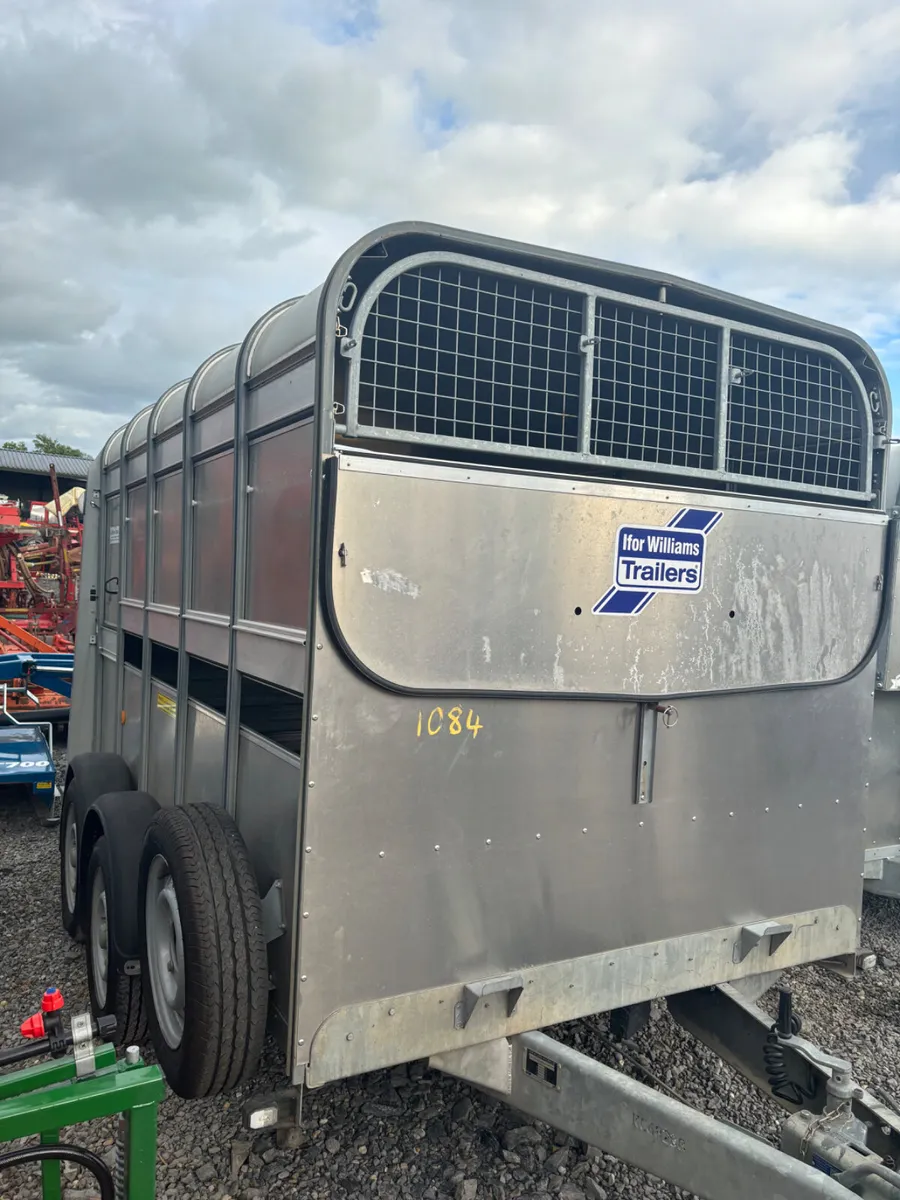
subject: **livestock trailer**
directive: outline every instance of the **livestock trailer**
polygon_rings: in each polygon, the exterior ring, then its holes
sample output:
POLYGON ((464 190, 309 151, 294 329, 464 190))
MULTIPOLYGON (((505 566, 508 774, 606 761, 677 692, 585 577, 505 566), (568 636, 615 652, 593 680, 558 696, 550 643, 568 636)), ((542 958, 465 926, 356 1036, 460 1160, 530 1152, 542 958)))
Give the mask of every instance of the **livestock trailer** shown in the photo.
POLYGON ((889 570, 884 580, 886 609, 876 659, 875 694, 869 775, 865 794, 864 823, 865 867, 866 890, 900 900, 900 579, 897 567, 897 534, 900 524, 900 444, 892 439, 887 448, 885 472, 884 505, 892 519, 892 541, 889 570))
MULTIPOLYGON (((267 1017, 298 1089, 425 1057, 546 1115, 521 1089, 559 1098, 576 1068, 535 1030, 665 996, 723 994, 746 1006, 785 967, 855 955, 863 884, 864 794, 890 543, 884 472, 891 399, 875 354, 854 334, 670 276, 418 223, 384 227, 347 250, 323 285, 266 313, 239 344, 218 351, 110 438, 88 479, 69 765, 61 826, 61 898, 65 928, 85 940, 94 1012, 117 1014, 123 1036, 133 1040, 146 1019, 168 1082, 184 1096, 206 1095, 253 1077, 267 1017)), ((631 1131, 644 1149, 620 1151, 664 1174, 652 1154, 671 1155, 659 1112, 645 1096, 631 1131)), ((284 1116, 277 1104, 256 1112, 256 1126, 284 1116)), ((715 1169, 743 1161, 731 1145, 715 1169)))

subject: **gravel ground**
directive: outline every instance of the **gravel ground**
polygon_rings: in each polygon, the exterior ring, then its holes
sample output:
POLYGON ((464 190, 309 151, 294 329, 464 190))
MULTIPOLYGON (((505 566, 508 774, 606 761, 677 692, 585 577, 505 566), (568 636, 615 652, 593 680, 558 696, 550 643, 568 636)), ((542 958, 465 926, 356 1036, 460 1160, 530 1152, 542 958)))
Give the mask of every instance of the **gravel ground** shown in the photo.
MULTIPOLYGON (((237 1200, 369 1200, 527 1200, 555 1195, 565 1200, 686 1196, 678 1190, 499 1107, 463 1084, 414 1066, 328 1087, 306 1098, 302 1149, 277 1150, 272 1136, 252 1138, 240 1128, 241 1094, 187 1104, 170 1095, 161 1106, 157 1196, 172 1200, 190 1196, 237 1200)), ((0 801, 0 1045, 17 1041, 19 1023, 37 1008, 44 986, 59 985, 71 1014, 88 1008, 83 952, 62 933, 58 913, 57 829, 41 828, 27 800, 11 795, 0 801)), ((817 967, 794 971, 790 980, 807 1035, 851 1059, 860 1082, 900 1093, 900 1033, 896 1022, 900 969, 887 965, 848 982, 817 967)), ((632 1057, 704 1112, 736 1121, 776 1141, 778 1109, 676 1025, 661 1004, 654 1007, 651 1023, 633 1042, 624 1068, 634 1073, 632 1057)), ((900 904, 867 896, 863 924, 863 943, 900 963, 900 904)), ((609 1043, 604 1017, 571 1024, 554 1033, 578 1048, 612 1064, 620 1055, 609 1043)), ((0 1175, 0 1200, 28 1200, 40 1196, 36 1168, 0 1175)), ((104 1122, 70 1132, 69 1139, 108 1155, 113 1142, 113 1124, 104 1122)), ((254 1091, 283 1084, 278 1052, 270 1045, 254 1091)), ((87 1200, 94 1195, 87 1180, 73 1172, 67 1176, 67 1200, 87 1200)))

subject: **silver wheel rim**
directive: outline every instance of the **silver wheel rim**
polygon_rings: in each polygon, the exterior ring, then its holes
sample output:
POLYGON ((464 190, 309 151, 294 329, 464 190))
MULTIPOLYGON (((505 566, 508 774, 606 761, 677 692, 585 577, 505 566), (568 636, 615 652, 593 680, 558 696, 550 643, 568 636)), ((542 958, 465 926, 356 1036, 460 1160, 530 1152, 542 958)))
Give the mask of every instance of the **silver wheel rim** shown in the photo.
POLYGON ((106 1007, 108 988, 109 940, 107 903, 105 885, 102 872, 98 870, 93 877, 91 900, 90 935, 90 947, 97 1005, 102 1009, 106 1007))
POLYGON ((158 854, 151 862, 148 874, 145 915, 147 955, 154 1009, 161 1032, 168 1046, 174 1050, 180 1046, 184 1031, 185 988, 183 940, 177 897, 169 866, 164 857, 158 854))
POLYGON ((76 905, 77 869, 77 819, 72 815, 66 828, 64 846, 64 875, 66 903, 70 914, 74 914, 76 905))

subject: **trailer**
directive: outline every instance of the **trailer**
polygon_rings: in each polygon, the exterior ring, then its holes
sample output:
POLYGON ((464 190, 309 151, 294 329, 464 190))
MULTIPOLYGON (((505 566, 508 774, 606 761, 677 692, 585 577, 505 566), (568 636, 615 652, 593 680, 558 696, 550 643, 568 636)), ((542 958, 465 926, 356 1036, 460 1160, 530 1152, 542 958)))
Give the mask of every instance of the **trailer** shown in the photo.
POLYGON ((94 1016, 116 1015, 121 1039, 137 1042, 145 1023, 170 1086, 183 1097, 208 1096, 253 1079, 267 1026, 281 1041, 289 1087, 247 1104, 247 1124, 290 1136, 306 1088, 421 1058, 703 1197, 897 1195, 900 1117, 856 1085, 851 1067, 804 1041, 786 994, 775 1026, 754 1004, 784 969, 825 960, 854 966, 862 898, 866 799, 876 668, 896 524, 884 504, 890 389, 876 356, 855 334, 658 273, 413 222, 379 229, 344 253, 321 288, 271 309, 239 344, 220 350, 111 437, 88 477, 68 767, 59 839, 63 925, 84 942, 94 1016), (783 1153, 589 1060, 540 1031, 613 1009, 629 1021, 662 996, 681 1021, 787 1108, 783 1153))
POLYGON ((867 891, 900 900, 900 713, 900 579, 898 575, 897 530, 900 526, 900 441, 891 438, 886 449, 884 504, 892 519, 892 540, 889 566, 884 579, 886 609, 877 651, 873 721, 870 733, 871 750, 869 774, 866 783, 864 812, 865 886, 867 891))

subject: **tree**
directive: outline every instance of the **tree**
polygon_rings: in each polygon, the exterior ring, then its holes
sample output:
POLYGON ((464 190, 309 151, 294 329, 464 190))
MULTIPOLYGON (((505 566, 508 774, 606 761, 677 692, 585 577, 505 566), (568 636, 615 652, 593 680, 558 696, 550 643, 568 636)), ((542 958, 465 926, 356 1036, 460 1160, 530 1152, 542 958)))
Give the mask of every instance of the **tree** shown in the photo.
POLYGON ((46 434, 36 434, 33 439, 35 452, 47 455, 83 458, 90 457, 81 450, 60 442, 46 434))
MULTIPOLYGON (((46 434, 36 434, 33 439, 33 452, 51 456, 61 456, 81 458, 91 457, 81 450, 59 441, 46 434)), ((23 452, 29 452, 29 448, 25 441, 8 440, 0 444, 0 449, 23 452)))

